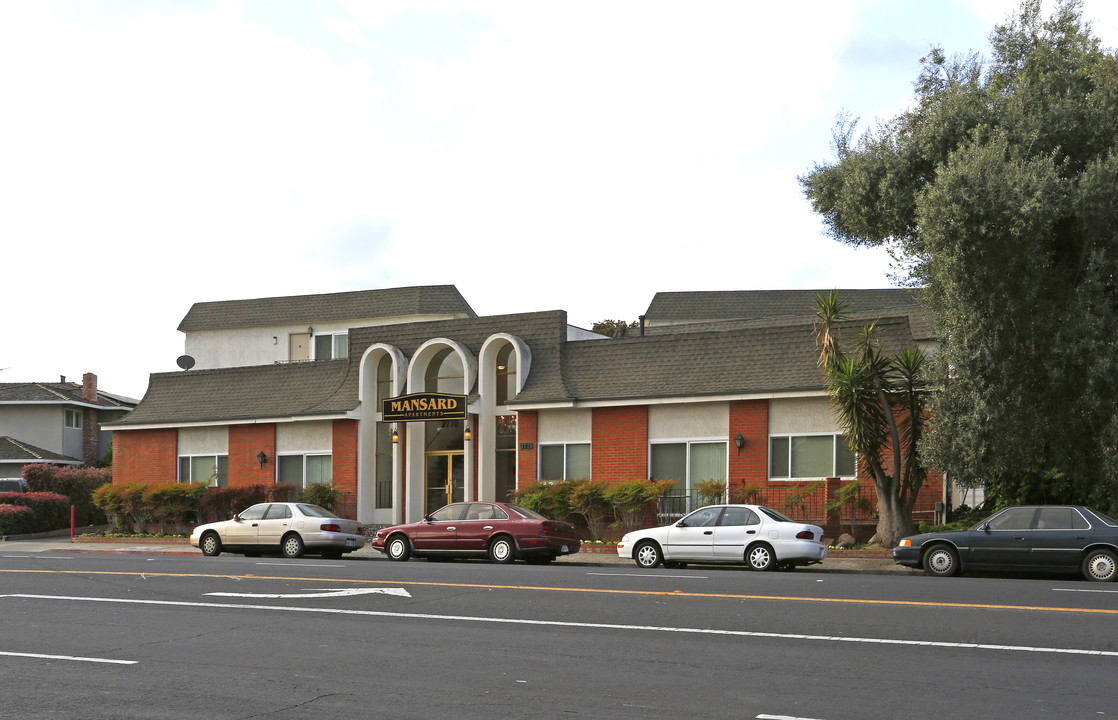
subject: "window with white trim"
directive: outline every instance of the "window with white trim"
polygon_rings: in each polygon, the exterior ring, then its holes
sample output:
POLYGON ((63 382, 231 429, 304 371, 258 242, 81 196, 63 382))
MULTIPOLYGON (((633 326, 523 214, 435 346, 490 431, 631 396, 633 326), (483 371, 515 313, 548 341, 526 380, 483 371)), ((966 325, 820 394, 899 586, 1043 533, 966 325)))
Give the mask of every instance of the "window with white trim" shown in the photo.
POLYGON ((314 360, 342 359, 348 357, 348 331, 337 333, 315 333, 313 339, 314 360))
POLYGON ((82 429, 83 425, 83 416, 81 411, 73 409, 66 409, 65 414, 64 427, 72 429, 82 429))
POLYGON ((332 483, 332 454, 284 454, 277 457, 277 484, 286 484, 295 487, 304 488, 313 483, 332 483))
POLYGON ((842 434, 815 434, 809 435, 770 436, 770 479, 818 479, 832 477, 856 477, 856 455, 850 450, 847 437, 842 434))
POLYGON ((690 498, 696 483, 710 480, 725 481, 727 476, 727 443, 723 441, 683 441, 675 442, 651 443, 650 448, 650 478, 656 480, 670 480, 675 482, 677 494, 690 498))
POLYGON ((197 482, 206 484, 212 487, 226 487, 228 480, 228 455, 187 455, 178 457, 178 482, 182 483, 197 482))
POLYGON ((556 444, 540 444, 539 449, 539 479, 544 480, 581 479, 591 479, 591 447, 589 443, 558 443, 556 444))

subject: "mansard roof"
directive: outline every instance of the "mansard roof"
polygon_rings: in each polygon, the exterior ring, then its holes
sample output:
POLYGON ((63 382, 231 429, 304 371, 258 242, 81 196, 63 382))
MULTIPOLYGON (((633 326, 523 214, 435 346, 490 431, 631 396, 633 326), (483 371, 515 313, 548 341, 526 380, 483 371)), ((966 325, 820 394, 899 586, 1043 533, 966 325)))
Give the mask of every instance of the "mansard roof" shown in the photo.
POLYGON ((414 316, 440 316, 477 317, 454 285, 439 285, 381 289, 323 294, 195 303, 177 327, 181 332, 290 324, 308 324, 377 318, 392 318, 414 316))

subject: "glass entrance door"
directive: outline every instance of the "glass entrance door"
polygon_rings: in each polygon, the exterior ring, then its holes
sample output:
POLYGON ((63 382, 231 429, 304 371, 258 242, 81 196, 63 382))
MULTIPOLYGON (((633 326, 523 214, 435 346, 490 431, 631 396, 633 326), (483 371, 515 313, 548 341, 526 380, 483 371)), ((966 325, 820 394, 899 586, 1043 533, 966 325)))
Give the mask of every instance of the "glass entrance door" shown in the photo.
POLYGON ((439 453, 428 453, 426 457, 425 479, 426 487, 426 504, 425 513, 430 513, 451 502, 459 502, 464 500, 464 454, 460 452, 441 452, 439 453))

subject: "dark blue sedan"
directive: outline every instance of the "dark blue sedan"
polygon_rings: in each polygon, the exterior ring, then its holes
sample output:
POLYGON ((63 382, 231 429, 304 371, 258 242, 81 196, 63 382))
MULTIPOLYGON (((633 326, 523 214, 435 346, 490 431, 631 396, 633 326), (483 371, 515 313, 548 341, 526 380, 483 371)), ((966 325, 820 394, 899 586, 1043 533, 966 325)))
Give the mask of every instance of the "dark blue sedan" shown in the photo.
POLYGON ((1087 580, 1107 582, 1118 579, 1118 521, 1085 506, 1059 506, 1044 505, 1010 507, 995 514, 968 530, 934 532, 903 538, 893 552, 894 562, 908 567, 923 568, 929 576, 953 576, 968 570, 1018 570, 1034 572, 1059 571, 1081 572, 1087 580))

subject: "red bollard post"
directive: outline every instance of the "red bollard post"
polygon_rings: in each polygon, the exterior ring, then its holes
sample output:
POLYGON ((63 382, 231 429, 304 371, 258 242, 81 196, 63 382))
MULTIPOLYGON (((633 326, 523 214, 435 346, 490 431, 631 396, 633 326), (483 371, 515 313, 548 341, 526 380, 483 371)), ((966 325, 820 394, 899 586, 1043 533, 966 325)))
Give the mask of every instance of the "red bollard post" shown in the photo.
POLYGON ((75 520, 75 506, 71 505, 71 525, 70 540, 72 544, 74 542, 75 520))

